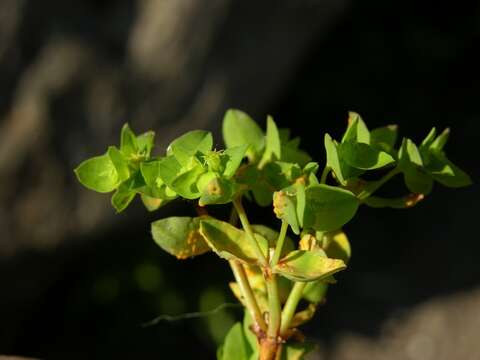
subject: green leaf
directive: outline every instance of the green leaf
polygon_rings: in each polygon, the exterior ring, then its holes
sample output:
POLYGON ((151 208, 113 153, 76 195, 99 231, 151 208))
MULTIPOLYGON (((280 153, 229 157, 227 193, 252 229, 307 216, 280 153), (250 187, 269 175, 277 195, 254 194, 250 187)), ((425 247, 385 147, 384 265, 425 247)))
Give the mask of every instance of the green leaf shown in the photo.
POLYGON ((153 131, 148 131, 138 136, 137 136, 136 140, 139 153, 147 158, 149 158, 154 145, 155 132, 153 131))
POLYGON ((353 193, 347 190, 332 186, 321 184, 309 186, 306 190, 306 203, 304 219, 304 228, 312 228, 319 231, 329 231, 338 229, 352 219, 358 208, 359 202, 353 193))
POLYGON ((293 185, 280 191, 274 192, 273 200, 274 212, 277 218, 281 219, 285 221, 291 226, 292 230, 295 234, 300 234, 300 225, 297 213, 297 201, 296 197, 297 191, 296 187, 293 185))
POLYGON ((107 193, 116 189, 120 182, 118 174, 114 164, 108 155, 104 155, 91 158, 82 162, 74 171, 80 183, 90 189, 102 193, 107 193))
MULTIPOLYGON (((255 233, 260 235, 265 238, 268 242, 270 248, 275 248, 278 239, 279 233, 276 231, 266 226, 260 224, 251 225, 255 233)), ((295 246, 293 240, 288 236, 286 236, 283 248, 282 249, 282 256, 294 250, 295 246)))
POLYGON ((304 359, 304 356, 313 350, 316 346, 312 343, 288 343, 283 345, 283 348, 281 360, 300 360, 304 359))
POLYGON ((193 218, 189 217, 169 217, 164 219, 158 220, 152 223, 151 226, 152 235, 155 242, 164 250, 170 254, 175 256, 179 259, 184 259, 202 254, 210 250, 202 235, 200 234, 199 229, 202 218, 198 217, 193 218))
POLYGON ((395 162, 392 156, 384 151, 380 151, 365 143, 347 141, 340 144, 339 151, 341 158, 344 159, 347 164, 358 169, 370 170, 380 168, 395 162))
POLYGON ((157 187, 163 184, 163 182, 159 176, 160 172, 160 160, 156 159, 155 160, 147 161, 140 163, 140 170, 145 182, 148 186, 152 186, 157 187))
POLYGON ((454 164, 440 151, 431 150, 431 155, 429 164, 427 165, 427 169, 430 173, 433 178, 444 186, 456 188, 471 185, 472 183, 470 176, 454 164))
POLYGON ((142 202, 147 210, 150 211, 154 211, 158 209, 169 201, 165 199, 152 197, 145 194, 141 194, 141 198, 142 202))
POLYGON ((377 128, 371 131, 370 136, 370 142, 372 146, 375 146, 382 150, 387 152, 391 152, 395 145, 397 139, 398 131, 398 125, 388 125, 386 126, 377 128))
POLYGON ((236 183, 230 180, 219 177, 215 177, 209 181, 207 185, 203 188, 199 202, 199 205, 202 206, 214 204, 223 204, 231 202, 234 198, 236 194, 237 188, 236 183))
POLYGON ((135 198, 136 192, 129 189, 123 184, 121 184, 114 194, 111 199, 111 203, 114 208, 116 209, 117 213, 119 213, 126 209, 131 202, 135 198))
POLYGON ((384 198, 373 196, 371 196, 363 200, 365 204, 371 207, 378 208, 383 208, 388 207, 397 209, 408 208, 412 207, 422 200, 424 199, 424 194, 410 194, 406 196, 395 198, 384 198))
POLYGON ((304 183, 299 182, 294 185, 296 189, 296 210, 298 221, 300 227, 303 227, 304 216, 306 205, 306 188, 304 183))
POLYGON ((225 169, 222 175, 228 179, 234 176, 242 161, 245 156, 246 152, 248 148, 248 145, 239 145, 241 146, 232 147, 225 150, 223 154, 227 159, 225 165, 225 169))
POLYGON ((280 137, 278 129, 272 117, 268 115, 267 119, 266 142, 265 150, 260 163, 262 168, 267 162, 281 159, 281 148, 280 137))
POLYGON ((420 152, 415 144, 409 138, 404 138, 401 146, 399 150, 399 163, 400 167, 411 164, 414 164, 421 167, 423 166, 422 158, 420 152))
POLYGON ((181 171, 182 167, 175 157, 171 155, 160 160, 158 165, 159 167, 158 172, 158 176, 161 178, 162 182, 170 186, 177 177, 181 171))
POLYGON ((122 128, 121 133, 121 142, 120 149, 127 158, 129 158, 134 155, 138 152, 137 138, 131 129, 128 123, 125 123, 122 128))
POLYGON ((193 130, 183 135, 176 139, 167 147, 167 155, 173 155, 183 167, 190 167, 192 157, 199 152, 204 154, 211 150, 213 145, 212 133, 202 130, 193 130))
POLYGON ((342 143, 347 142, 358 142, 368 144, 370 144, 370 133, 366 125, 360 116, 360 115, 354 112, 349 112, 348 127, 342 139, 342 143))
POLYGON ((205 171, 203 167, 198 165, 189 170, 178 175, 169 185, 174 191, 184 198, 189 199, 195 199, 201 196, 201 194, 196 184, 199 178, 205 171))
POLYGON ((430 146, 430 148, 435 149, 433 150, 439 151, 443 150, 444 147, 449 138, 450 130, 449 128, 445 128, 443 132, 434 140, 430 146))
POLYGON ((242 324, 238 321, 229 331, 225 339, 223 346, 222 356, 222 360, 248 360, 252 353, 252 351, 244 334, 242 324))
POLYGON ((343 176, 340 159, 339 156, 337 146, 329 134, 325 134, 324 141, 326 152, 327 160, 327 164, 334 172, 336 177, 341 184, 344 185, 346 184, 346 180, 343 176))
POLYGON ((265 145, 265 140, 263 132, 256 122, 245 113, 239 110, 233 109, 229 109, 225 114, 223 121, 223 137, 227 148, 244 145, 248 145, 247 156, 252 159, 261 153, 265 145))
POLYGON ((347 265, 351 256, 351 247, 348 238, 344 232, 340 230, 328 232, 323 232, 321 240, 323 244, 322 248, 326 253, 329 258, 338 259, 342 259, 347 265))
MULTIPOLYGON (((254 264, 258 263, 255 250, 246 235, 245 232, 237 228, 226 222, 211 218, 204 218, 200 224, 200 231, 203 236, 210 247, 221 257, 228 260, 233 259, 238 259, 245 263, 254 264)), ((268 249, 268 241, 260 235, 256 234, 256 238, 265 256, 266 256, 268 249)))
POLYGON ((420 146, 420 150, 426 149, 430 148, 431 144, 434 142, 436 135, 436 129, 437 128, 433 127, 428 134, 424 139, 422 142, 420 146))
POLYGON ((321 302, 325 299, 326 293, 327 293, 329 284, 322 280, 318 280, 311 282, 307 283, 303 291, 302 295, 304 299, 312 303, 317 304, 321 302))
POLYGON ((247 341, 250 346, 250 348, 253 352, 258 354, 258 342, 256 336, 251 329, 251 328, 254 324, 252 317, 250 316, 248 311, 246 310, 244 311, 243 326, 243 331, 245 335, 245 337, 247 341))
POLYGON ((130 171, 128 165, 128 163, 124 156, 122 152, 118 150, 115 146, 110 146, 108 149, 107 153, 110 159, 114 165, 118 175, 120 181, 124 181, 128 179, 130 176, 130 171))
POLYGON ((295 250, 290 253, 279 261, 277 265, 273 268, 273 272, 281 275, 293 281, 307 282, 326 278, 346 268, 345 264, 342 260, 336 259, 331 259, 326 257, 324 252, 316 250, 312 251, 302 250, 295 250))
POLYGON ((431 192, 433 185, 432 177, 427 173, 423 167, 423 161, 419 150, 415 144, 409 138, 404 138, 399 152, 399 166, 403 173, 406 186, 412 192, 418 194, 428 194, 431 192))

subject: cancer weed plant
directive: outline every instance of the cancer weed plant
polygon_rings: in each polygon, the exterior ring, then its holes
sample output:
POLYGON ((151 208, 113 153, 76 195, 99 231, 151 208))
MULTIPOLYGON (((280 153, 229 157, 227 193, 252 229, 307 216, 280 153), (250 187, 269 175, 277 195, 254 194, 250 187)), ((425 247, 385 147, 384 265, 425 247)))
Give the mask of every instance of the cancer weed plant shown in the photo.
POLYGON ((244 319, 231 328, 217 354, 219 360, 244 360, 301 359, 313 347, 305 341, 299 327, 313 317, 317 308, 324 300, 329 286, 336 283, 334 275, 346 268, 351 254, 350 245, 342 227, 352 219, 360 206, 403 208, 412 207, 431 192, 434 182, 450 187, 462 187, 471 184, 470 177, 448 159, 444 150, 449 134, 449 128, 438 135, 434 127, 419 145, 404 137, 397 149, 397 126, 390 125, 370 131, 360 116, 354 112, 349 113, 347 128, 340 142, 325 133, 326 162, 318 177, 319 164, 299 148, 300 138, 291 139, 289 129, 278 129, 273 119, 268 116, 265 133, 244 111, 227 110, 223 122, 224 151, 215 149, 212 133, 202 130, 190 131, 171 142, 164 155, 152 155, 155 134, 151 131, 136 136, 127 124, 122 128, 120 147, 110 146, 105 154, 85 160, 75 170, 78 180, 88 188, 101 193, 114 192, 110 202, 118 212, 123 211, 138 194, 150 212, 179 197, 194 202, 199 212, 199 217, 169 217, 152 222, 151 228, 153 239, 164 250, 182 260, 212 251, 229 263, 235 280, 228 285, 245 309, 244 319), (279 221, 279 229, 272 229, 261 224, 252 223, 243 206, 244 200, 255 202, 266 211, 273 211, 279 221), (379 197, 374 193, 392 177, 402 174, 406 187, 394 198, 379 197), (225 205, 225 219, 214 218, 207 213, 209 205, 225 205), (301 299, 307 305, 298 310, 301 299))

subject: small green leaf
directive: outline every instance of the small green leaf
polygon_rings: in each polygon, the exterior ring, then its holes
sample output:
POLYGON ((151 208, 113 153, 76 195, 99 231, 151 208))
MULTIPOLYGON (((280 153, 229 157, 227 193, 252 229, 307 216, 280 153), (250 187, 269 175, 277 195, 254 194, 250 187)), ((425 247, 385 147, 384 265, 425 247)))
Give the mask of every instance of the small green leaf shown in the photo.
POLYGON ((347 265, 351 256, 351 247, 348 238, 344 232, 340 230, 328 232, 323 232, 321 240, 323 244, 322 248, 326 253, 329 258, 338 259, 342 259, 347 265))
POLYGON ((398 131, 398 125, 388 125, 386 126, 377 128, 371 131, 370 136, 371 134, 370 144, 377 147, 382 150, 387 152, 391 152, 395 145, 397 139, 398 131))
POLYGON ((122 128, 121 133, 121 142, 120 149, 127 158, 129 158, 134 155, 138 152, 137 138, 131 129, 128 123, 125 123, 122 128))
POLYGON ((136 140, 138 149, 138 152, 142 155, 147 158, 149 158, 154 145, 155 132, 153 131, 148 131, 138 136, 137 136, 136 140))
POLYGON ((347 142, 358 142, 368 144, 370 144, 370 133, 366 125, 360 116, 360 115, 354 112, 349 112, 348 127, 342 139, 342 143, 347 142))
POLYGON ((239 145, 241 146, 232 147, 225 150, 223 154, 227 159, 225 165, 225 169, 222 175, 228 179, 234 176, 242 161, 245 156, 246 152, 248 148, 248 145, 239 145))
POLYGON ((265 138, 262 130, 254 120, 248 115, 240 110, 230 109, 225 114, 223 121, 223 137, 227 148, 229 148, 244 145, 248 145, 247 156, 252 159, 261 153, 265 145, 265 138))
POLYGON ((115 167, 120 181, 124 181, 128 179, 130 176, 130 171, 128 165, 128 163, 124 156, 122 152, 118 150, 115 146, 110 146, 108 149, 107 153, 115 167))
POLYGON ((243 331, 242 323, 237 322, 229 331, 226 337, 223 345, 222 356, 222 360, 248 360, 252 353, 251 349, 243 331))
POLYGON ((231 202, 234 199, 237 189, 236 183, 230 180, 219 177, 213 177, 203 189, 199 201, 199 205, 202 206, 214 204, 223 204, 231 202))
POLYGON ((294 185, 296 189, 296 210, 298 221, 300 227, 303 227, 304 216, 306 205, 306 195, 305 190, 306 192, 305 184, 300 182, 294 185))
POLYGON ((399 163, 400 167, 411 164, 414 164, 421 167, 423 166, 422 158, 420 152, 415 144, 409 138, 404 138, 401 146, 399 150, 399 163))
POLYGON ((470 176, 454 164, 440 151, 436 151, 432 149, 429 164, 427 165, 427 169, 430 173, 433 178, 444 186, 456 188, 471 185, 472 183, 470 176))
POLYGON ((152 186, 157 187, 164 183, 159 176, 160 172, 160 160, 156 159, 155 160, 147 161, 140 163, 140 170, 145 181, 148 186, 152 186))
POLYGON ((345 264, 342 260, 336 259, 328 259, 323 251, 319 251, 295 250, 280 260, 277 265, 273 269, 273 271, 293 281, 307 282, 326 278, 346 268, 345 264))
MULTIPOLYGON (((256 253, 254 247, 247 238, 245 232, 233 226, 226 222, 211 218, 204 218, 200 224, 200 231, 208 244, 219 256, 228 260, 233 259, 238 259, 245 263, 256 264, 257 262, 256 253)), ((268 241, 260 235, 256 234, 256 238, 265 256, 267 254, 268 246, 268 241)))
POLYGON ((395 162, 392 156, 384 151, 380 151, 365 143, 347 141, 340 144, 339 151, 341 158, 344 159, 347 164, 357 169, 370 170, 380 168, 395 162))
POLYGON ((124 184, 121 184, 114 194, 111 199, 111 203, 114 208, 116 209, 117 213, 119 213, 126 209, 131 202, 135 198, 136 192, 128 189, 124 184))
POLYGON ((296 197, 297 189, 293 185, 280 191, 274 192, 273 200, 274 212, 277 218, 281 219, 285 221, 291 226, 292 230, 295 234, 300 234, 300 226, 298 217, 297 212, 297 201, 296 197))
POLYGON ((346 179, 343 177, 341 165, 339 156, 337 146, 329 134, 325 134, 324 141, 326 152, 327 160, 327 164, 334 172, 336 177, 341 184, 344 185, 346 184, 346 179))
POLYGON ((430 148, 435 149, 433 150, 439 151, 443 150, 444 147, 449 138, 450 130, 449 128, 445 128, 443 132, 434 140, 430 146, 430 148))
POLYGON ((167 148, 167 155, 173 155, 183 167, 190 167, 192 157, 197 154, 197 152, 204 154, 211 150, 213 145, 212 133, 202 130, 193 130, 181 136, 173 141, 167 148))
POLYGON ((262 168, 268 162, 281 159, 281 148, 280 137, 278 129, 272 117, 268 115, 267 119, 266 142, 265 150, 260 163, 262 168))
POLYGON ((436 129, 437 128, 433 127, 428 134, 424 139, 422 142, 420 146, 420 150, 423 151, 423 149, 428 149, 434 141, 436 136, 436 129))
POLYGON ((319 231, 329 231, 338 229, 352 219, 358 208, 359 202, 353 193, 347 190, 332 186, 322 184, 309 186, 306 190, 306 203, 304 219, 304 228, 312 228, 319 231))
POLYGON ((118 174, 114 164, 108 155, 106 153, 105 155, 94 157, 84 161, 74 170, 79 182, 89 189, 102 193, 107 193, 116 189, 120 182, 118 174))
POLYGON ((410 194, 406 196, 395 198, 384 198, 373 196, 371 196, 363 200, 365 204, 371 207, 377 208, 381 208, 388 207, 397 209, 408 208, 415 206, 416 204, 424 199, 424 194, 410 194))
POLYGON ((189 170, 178 175, 169 185, 175 192, 181 196, 186 199, 195 199, 201 196, 201 194, 196 184, 200 176, 205 172, 204 168, 198 165, 189 170))
POLYGON ((419 150, 415 144, 409 138, 404 138, 399 152, 399 166, 403 173, 406 186, 412 193, 421 194, 428 194, 431 192, 433 185, 432 177, 427 173, 423 167, 423 161, 419 150))
POLYGON ((175 157, 171 155, 160 160, 158 165, 159 167, 158 172, 158 176, 161 178, 162 182, 170 186, 180 173, 182 169, 182 167, 175 157))
POLYGON ((184 259, 202 254, 210 250, 203 237, 199 231, 200 223, 202 219, 198 217, 194 218, 188 217, 169 217, 164 219, 158 220, 152 223, 151 226, 152 235, 155 242, 164 250, 180 259, 184 259))
POLYGON ((150 211, 154 211, 158 209, 162 206, 169 201, 161 198, 157 198, 149 196, 145 194, 141 194, 141 198, 142 202, 147 210, 150 211))

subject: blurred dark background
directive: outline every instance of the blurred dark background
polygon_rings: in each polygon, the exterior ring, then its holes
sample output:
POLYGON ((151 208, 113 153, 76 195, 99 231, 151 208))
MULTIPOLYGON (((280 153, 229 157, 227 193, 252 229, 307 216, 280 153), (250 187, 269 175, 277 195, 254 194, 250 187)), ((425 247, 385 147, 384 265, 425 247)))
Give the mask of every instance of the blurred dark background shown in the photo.
MULTIPOLYGON (((58 1, 0 0, 0 353, 52 359, 212 359, 217 344, 240 312, 234 308, 204 319, 161 323, 149 328, 140 325, 160 315, 212 309, 218 304, 234 301, 226 284, 232 278, 226 265, 211 254, 181 262, 162 252, 149 237, 149 223, 162 216, 191 213, 190 204, 175 202, 150 215, 137 202, 121 215, 115 215, 107 197, 84 190, 73 177, 72 169, 85 158, 102 153, 108 144, 117 142, 121 125, 128 120, 137 132, 153 128, 157 133, 158 152, 176 135, 193 128, 210 129, 218 135, 224 110, 233 106, 249 112, 263 126, 266 114, 272 114, 278 123, 303 139, 302 146, 323 164, 323 133, 341 136, 349 109, 361 113, 370 128, 392 123, 400 124, 400 134, 420 141, 432 127, 453 127, 447 153, 476 180, 479 176, 478 160, 480 53, 480 3, 474 0, 451 3, 404 1, 400 2, 337 0, 262 1, 206 0, 94 0, 58 1)), ((353 246, 353 260, 313 322, 304 329, 308 338, 320 345, 312 358, 333 360, 362 359, 478 359, 480 319, 480 247, 477 224, 480 207, 478 185, 456 191, 436 186, 432 195, 411 210, 379 210, 363 208, 346 228, 353 246)), ((252 210, 252 215, 275 224, 274 218, 252 210)))

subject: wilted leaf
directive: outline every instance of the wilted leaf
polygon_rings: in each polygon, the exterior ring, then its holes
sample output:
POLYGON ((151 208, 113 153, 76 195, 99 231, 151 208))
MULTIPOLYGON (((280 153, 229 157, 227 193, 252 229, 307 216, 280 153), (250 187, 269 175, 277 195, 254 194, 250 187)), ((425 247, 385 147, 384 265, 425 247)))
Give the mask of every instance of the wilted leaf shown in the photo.
MULTIPOLYGON (((226 222, 211 218, 204 218, 200 224, 200 231, 209 245, 219 256, 228 260, 233 259, 238 259, 245 263, 253 264, 257 263, 257 258, 255 249, 248 238, 244 231, 237 228, 226 222)), ((264 255, 267 256, 268 246, 267 240, 260 235, 256 234, 256 239, 260 246, 264 255)))
POLYGON ((312 251, 300 250, 295 250, 280 260, 277 265, 273 269, 273 271, 293 281, 300 281, 307 282, 326 278, 346 268, 345 264, 342 260, 336 259, 331 259, 326 257, 324 252, 316 250, 312 251))
POLYGON ((175 256, 180 259, 191 257, 202 254, 210 250, 202 235, 200 234, 199 229, 202 218, 180 217, 169 217, 164 219, 158 220, 152 223, 151 228, 153 238, 158 245, 167 252, 175 256))

